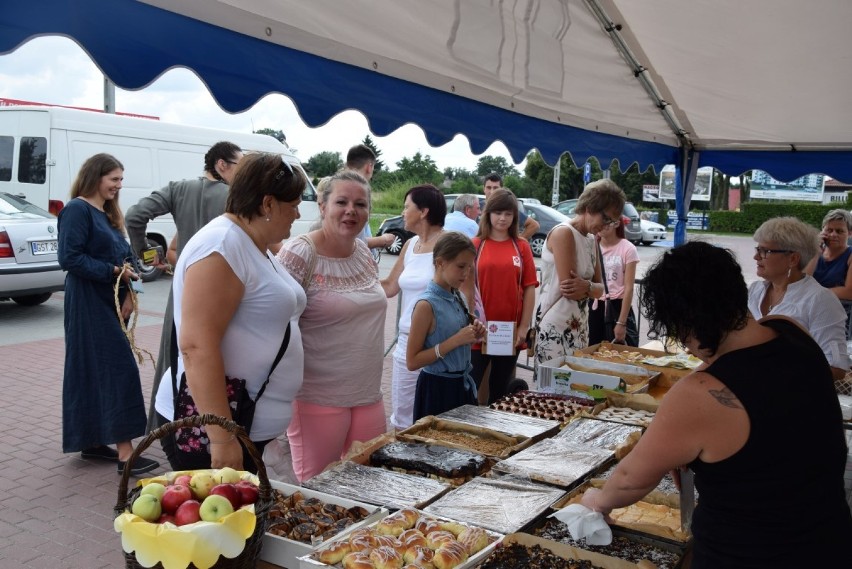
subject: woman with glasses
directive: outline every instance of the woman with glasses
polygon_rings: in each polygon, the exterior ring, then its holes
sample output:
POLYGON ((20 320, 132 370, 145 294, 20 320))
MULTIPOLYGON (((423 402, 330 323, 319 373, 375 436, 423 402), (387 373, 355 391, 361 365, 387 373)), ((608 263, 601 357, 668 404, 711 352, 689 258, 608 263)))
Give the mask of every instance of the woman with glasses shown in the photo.
POLYGON ((847 313, 846 337, 848 341, 852 335, 852 269, 852 248, 848 244, 849 235, 852 230, 852 215, 849 211, 842 209, 830 210, 823 220, 821 235, 821 252, 811 260, 805 268, 805 272, 812 275, 814 279, 833 293, 839 298, 847 313))
MULTIPOLYGON (((123 472, 124 464, 133 452, 132 439, 145 434, 146 416, 139 371, 131 346, 122 328, 121 320, 127 321, 134 310, 134 295, 129 283, 139 278, 130 266, 131 250, 124 236, 124 221, 118 201, 124 175, 123 165, 110 154, 95 154, 83 164, 71 189, 71 199, 58 216, 58 260, 63 270, 67 271, 65 290, 65 360, 63 386, 63 453, 80 452, 83 458, 117 463, 119 473, 123 472)), ((132 466, 132 475, 143 474, 159 467, 158 462, 139 456, 132 466)))
POLYGON ((755 319, 759 320, 765 316, 780 315, 791 317, 806 329, 821 347, 836 379, 842 379, 849 368, 846 340, 846 313, 838 298, 804 271, 806 263, 818 253, 819 236, 816 229, 793 217, 777 217, 764 222, 753 235, 757 243, 754 258, 757 264, 757 276, 764 280, 752 282, 748 292, 748 306, 755 319))
MULTIPOLYGON (((248 435, 261 455, 267 443, 283 434, 291 420, 293 402, 302 382, 304 359, 298 319, 306 307, 306 296, 300 284, 275 260, 268 247, 289 237, 293 222, 300 217, 298 207, 307 181, 300 168, 292 168, 276 153, 250 153, 241 160, 231 184, 224 214, 204 226, 189 240, 178 258, 173 281, 177 351, 173 358, 173 368, 162 377, 155 400, 158 426, 184 415, 189 407, 201 414, 209 413, 231 419, 236 405, 228 392, 236 380, 244 380, 249 397, 257 403, 248 435), (190 398, 180 397, 175 410, 175 388, 186 382, 190 398)), ((220 427, 210 424, 201 432, 185 429, 159 440, 174 471, 228 467, 255 471, 256 466, 237 438, 220 427)))
POLYGON ((613 226, 619 224, 626 197, 623 191, 610 179, 602 179, 586 186, 577 203, 574 218, 555 227, 547 235, 541 256, 542 282, 534 319, 536 331, 535 354, 537 364, 566 356, 575 349, 588 347, 588 315, 590 299, 600 298, 603 294, 595 235, 608 225, 613 226))

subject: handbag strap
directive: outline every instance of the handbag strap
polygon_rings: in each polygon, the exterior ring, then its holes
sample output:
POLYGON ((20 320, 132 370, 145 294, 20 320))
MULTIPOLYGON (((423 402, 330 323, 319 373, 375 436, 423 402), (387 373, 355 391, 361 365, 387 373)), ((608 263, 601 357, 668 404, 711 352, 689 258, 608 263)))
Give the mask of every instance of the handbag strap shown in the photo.
POLYGON ((604 300, 605 302, 609 301, 609 294, 606 275, 604 259, 603 258, 602 251, 598 242, 596 240, 596 247, 600 262, 602 280, 604 285, 605 293, 604 300))

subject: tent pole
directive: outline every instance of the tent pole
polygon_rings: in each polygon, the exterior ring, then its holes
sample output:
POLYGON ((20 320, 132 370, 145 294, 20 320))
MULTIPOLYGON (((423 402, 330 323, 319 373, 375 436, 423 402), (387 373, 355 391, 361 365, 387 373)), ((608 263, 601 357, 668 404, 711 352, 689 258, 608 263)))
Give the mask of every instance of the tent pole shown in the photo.
POLYGON ((674 231, 674 245, 679 246, 686 242, 687 219, 699 163, 699 153, 690 145, 681 145, 679 152, 679 160, 675 167, 675 189, 677 220, 674 231))

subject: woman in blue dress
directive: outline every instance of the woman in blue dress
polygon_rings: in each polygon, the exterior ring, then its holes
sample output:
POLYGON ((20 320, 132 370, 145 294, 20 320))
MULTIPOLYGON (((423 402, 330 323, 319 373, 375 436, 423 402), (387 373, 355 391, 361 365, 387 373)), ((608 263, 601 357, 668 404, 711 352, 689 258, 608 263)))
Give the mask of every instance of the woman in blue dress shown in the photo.
MULTIPOLYGON (((118 300, 122 319, 126 321, 133 311, 133 293, 128 284, 139 277, 130 269, 131 249, 124 236, 124 223, 118 200, 123 178, 123 165, 109 154, 96 154, 83 164, 71 189, 71 199, 58 216, 59 263, 67 271, 64 302, 65 356, 63 391, 63 452, 80 452, 83 458, 117 462, 118 473, 123 472, 125 464, 133 452, 132 439, 145 435, 146 415, 138 367, 128 340, 123 331, 116 306, 115 286, 118 281, 118 300)), ((159 468, 158 462, 140 456, 132 465, 131 473, 137 475, 159 468)))
POLYGON ((828 212, 823 219, 821 237, 821 251, 806 266, 804 272, 811 275, 821 286, 830 289, 839 299, 847 312, 846 339, 852 338, 852 294, 852 249, 848 244, 849 235, 852 230, 852 213, 843 209, 835 209, 828 212))

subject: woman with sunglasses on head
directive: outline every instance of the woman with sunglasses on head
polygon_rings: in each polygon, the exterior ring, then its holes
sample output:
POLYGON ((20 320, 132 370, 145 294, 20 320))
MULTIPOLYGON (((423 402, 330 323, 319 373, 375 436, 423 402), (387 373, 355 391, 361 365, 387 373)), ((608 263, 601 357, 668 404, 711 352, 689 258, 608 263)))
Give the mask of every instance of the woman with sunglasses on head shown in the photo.
MULTIPOLYGON (((173 285, 178 355, 173 358, 175 368, 162 377, 155 404, 159 426, 175 418, 174 383, 180 383, 183 375, 198 414, 210 413, 229 419, 233 418, 226 379, 244 380, 249 397, 257 403, 248 435, 261 455, 267 442, 283 434, 290 421, 292 403, 301 385, 304 363, 299 321, 307 300, 301 285, 288 274, 267 249, 289 237, 307 181, 301 170, 288 165, 277 153, 250 153, 240 161, 229 190, 225 213, 201 228, 186 244, 175 267, 173 285)), ((240 470, 254 470, 256 466, 235 436, 218 426, 208 425, 202 434, 185 429, 159 440, 174 471, 230 467, 240 470)))
POLYGON ((536 341, 535 350, 536 363, 540 363, 566 356, 575 349, 588 347, 588 315, 590 300, 601 297, 604 291, 599 267, 595 235, 607 225, 619 224, 626 197, 623 191, 610 179, 602 179, 587 185, 576 205, 574 218, 555 227, 548 234, 541 254, 542 282, 535 314, 536 341))
POLYGON ((846 340, 846 313, 838 298, 803 271, 806 263, 816 255, 819 248, 819 236, 816 229, 793 217, 777 217, 764 222, 753 235, 757 243, 754 258, 757 264, 757 276, 764 280, 752 283, 748 291, 748 305, 752 315, 758 320, 769 315, 784 315, 792 318, 808 331, 822 349, 831 368, 835 380, 842 379, 849 368, 846 340))

